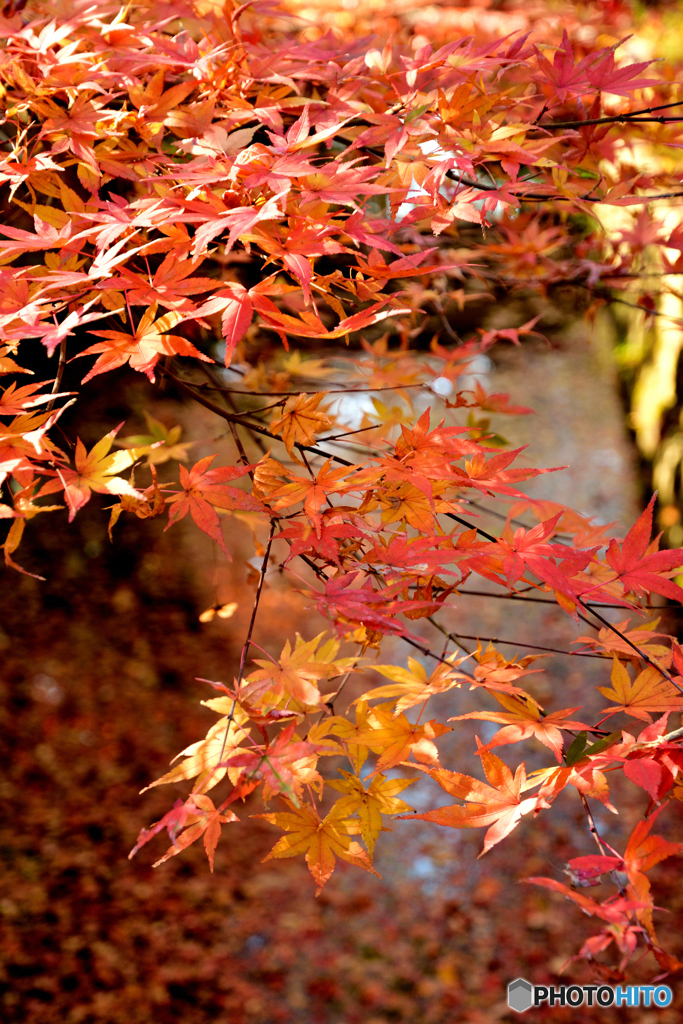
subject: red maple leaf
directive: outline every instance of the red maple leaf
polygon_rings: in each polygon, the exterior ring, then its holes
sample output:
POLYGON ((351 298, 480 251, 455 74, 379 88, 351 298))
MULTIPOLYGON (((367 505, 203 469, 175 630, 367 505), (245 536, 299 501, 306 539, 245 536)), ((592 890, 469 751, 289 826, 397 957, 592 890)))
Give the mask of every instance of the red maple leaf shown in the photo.
POLYGON ((657 593, 678 602, 683 601, 683 589, 666 577, 666 574, 683 565, 683 549, 663 551, 648 551, 652 529, 653 509, 656 498, 656 493, 651 499, 647 507, 630 530, 620 548, 616 540, 611 539, 606 555, 606 561, 615 573, 617 579, 623 583, 626 593, 633 592, 640 596, 649 593, 657 593))
POLYGON ((202 458, 189 472, 180 464, 180 481, 183 491, 169 498, 169 520, 166 529, 190 513, 195 523, 209 536, 219 544, 227 558, 231 558, 225 545, 216 508, 227 510, 241 509, 246 511, 267 512, 265 506, 246 491, 228 485, 227 481, 243 476, 255 467, 241 465, 208 469, 216 455, 202 458))

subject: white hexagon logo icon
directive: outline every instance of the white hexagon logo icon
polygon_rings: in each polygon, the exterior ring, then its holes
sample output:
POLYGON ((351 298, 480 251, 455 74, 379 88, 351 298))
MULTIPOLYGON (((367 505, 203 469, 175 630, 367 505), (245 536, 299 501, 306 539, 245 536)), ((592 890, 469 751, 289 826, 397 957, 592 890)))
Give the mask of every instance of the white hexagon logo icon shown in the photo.
POLYGON ((523 1012, 529 1009, 533 1003, 533 988, 531 984, 523 979, 519 978, 508 984, 508 1003, 509 1007, 517 1012, 523 1012))

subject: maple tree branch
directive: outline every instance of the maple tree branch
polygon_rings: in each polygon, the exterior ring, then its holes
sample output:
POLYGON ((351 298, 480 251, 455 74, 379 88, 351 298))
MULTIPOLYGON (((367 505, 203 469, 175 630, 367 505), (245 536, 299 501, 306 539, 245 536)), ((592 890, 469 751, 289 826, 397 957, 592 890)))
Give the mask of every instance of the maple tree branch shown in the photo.
POLYGON ((460 649, 464 650, 466 654, 471 655, 475 652, 468 650, 466 646, 460 643, 459 640, 455 640, 452 634, 449 633, 447 629, 440 624, 433 616, 428 616, 427 619, 430 623, 440 631, 447 641, 450 640, 455 643, 460 649))
POLYGON ((263 558, 254 602, 246 637, 242 651, 240 662, 238 677, 235 686, 236 692, 241 685, 248 649, 253 631, 268 564, 276 523, 276 519, 271 519, 269 535, 263 558))
POLYGON ((538 125, 533 126, 537 132, 544 128, 546 131, 571 128, 589 128, 595 125, 621 125, 625 124, 636 125, 644 125, 654 123, 661 125, 679 124, 683 118, 668 118, 664 117, 652 118, 636 118, 631 114, 616 115, 610 117, 598 118, 588 118, 584 121, 557 121, 552 124, 538 125))
MULTIPOLYGON (((56 395, 59 391, 66 363, 66 357, 67 339, 66 335, 61 340, 60 345, 58 366, 56 376, 51 389, 51 394, 56 395)), ((57 399, 52 397, 45 407, 45 412, 51 412, 57 399)))
POLYGON ((679 117, 643 117, 642 115, 648 114, 658 110, 667 109, 683 104, 682 100, 620 115, 608 115, 598 118, 571 121, 537 124, 533 126, 534 130, 561 130, 608 124, 671 123, 680 122, 683 118, 679 117))
MULTIPOLYGON (((235 684, 235 693, 237 694, 241 686, 248 650, 250 645, 267 568, 276 523, 276 519, 271 519, 270 532, 263 559, 253 607, 246 637, 241 654, 238 677, 235 684)), ((234 696, 226 727, 221 750, 216 768, 221 766, 231 722, 234 721, 234 714, 238 696, 234 696)))
MULTIPOLYGON (((602 855, 607 856, 606 850, 609 849, 603 842, 600 836, 593 816, 584 793, 578 790, 579 796, 583 805, 588 821, 590 831, 594 838, 602 855)), ((618 879, 615 879, 620 891, 621 895, 625 897, 626 893, 618 879)))
MULTIPOLYGON (((557 606, 557 602, 549 598, 534 598, 524 596, 521 592, 503 593, 496 593, 469 589, 458 591, 459 595, 478 596, 497 599, 523 601, 529 603, 539 603, 557 606)), ((662 610, 673 612, 683 613, 683 608, 677 608, 659 605, 645 608, 631 607, 634 612, 644 612, 662 610)), ((585 606, 588 610, 595 606, 603 609, 626 610, 623 605, 585 602, 585 606)))
MULTIPOLYGON (((608 856, 605 850, 612 849, 606 846, 600 836, 592 813, 589 806, 585 794, 579 790, 579 795, 585 811, 589 825, 589 829, 594 838, 602 856, 608 856)), ((653 949, 654 945, 646 929, 641 926, 636 914, 632 909, 629 914, 636 927, 638 927, 649 950, 653 949)), ((615 869, 610 872, 611 877, 621 896, 624 900, 628 900, 628 895, 615 869)))
POLYGON ((524 647, 525 648, 576 657, 583 657, 596 658, 604 660, 602 655, 590 653, 577 652, 515 641, 507 641, 497 637, 490 637, 486 636, 449 633, 448 636, 454 640, 462 639, 492 642, 510 646, 524 647))
MULTIPOLYGON (((312 395, 320 393, 320 389, 312 391, 303 391, 299 389, 291 391, 262 391, 256 392, 252 390, 230 388, 208 383, 194 383, 193 387, 226 393, 250 395, 254 397, 293 397, 303 393, 312 395)), ((325 389, 324 394, 345 394, 370 393, 417 388, 431 390, 427 383, 422 383, 392 385, 373 388, 350 388, 325 389)))
MULTIPOLYGON (((593 606, 587 606, 577 597, 577 601, 585 610, 593 613, 604 624, 615 631, 623 639, 642 657, 665 676, 682 694, 683 688, 676 683, 667 671, 659 666, 610 623, 596 612, 593 606)), ((234 414, 229 413, 209 400, 197 395, 192 388, 169 371, 164 370, 180 387, 202 404, 224 418, 229 421, 233 419, 234 414)), ((315 447, 296 443, 295 446, 302 451, 307 451, 325 458, 329 458, 345 466, 350 466, 354 464, 333 454, 326 453, 315 447)), ((496 543, 499 539, 471 523, 452 513, 446 513, 447 517, 454 520, 470 529, 474 529, 488 540, 496 543)), ((276 440, 282 440, 265 429, 250 423, 244 423, 245 426, 276 440)), ((414 642, 404 637, 407 642, 440 661, 445 661, 414 642)), ((597 628, 591 622, 578 613, 580 619, 593 628, 597 628)))
POLYGON ((668 742, 683 736, 683 726, 669 733, 663 735, 654 740, 636 744, 634 749, 644 749, 650 747, 656 747, 665 742, 668 742))
POLYGON ((576 601, 593 614, 604 625, 614 632, 636 652, 640 658, 660 673, 683 695, 683 687, 675 681, 668 671, 649 656, 649 654, 637 646, 628 636, 623 633, 613 624, 596 611, 595 606, 587 607, 577 595, 576 601))
MULTIPOLYGON (((231 413, 215 403, 197 394, 189 384, 177 377, 167 369, 160 367, 161 371, 167 374, 184 391, 205 407, 209 409, 229 422, 248 414, 248 412, 240 414, 231 413)), ((302 451, 306 451, 326 459, 331 459, 336 462, 347 467, 351 467, 355 464, 334 454, 324 452, 314 446, 306 445, 296 441, 293 446, 302 451)), ((236 421, 248 429, 283 444, 282 438, 274 434, 258 424, 247 422, 240 418, 236 421)))
MULTIPOLYGON (((325 702, 325 708, 329 710, 323 714, 328 713, 333 716, 334 712, 334 704, 337 699, 343 690, 349 678, 353 675, 356 670, 355 667, 346 672, 341 681, 336 691, 335 691, 330 695, 330 699, 325 702)), ((361 657, 362 651, 358 656, 361 657)), ((323 716, 321 715, 320 721, 323 716)))

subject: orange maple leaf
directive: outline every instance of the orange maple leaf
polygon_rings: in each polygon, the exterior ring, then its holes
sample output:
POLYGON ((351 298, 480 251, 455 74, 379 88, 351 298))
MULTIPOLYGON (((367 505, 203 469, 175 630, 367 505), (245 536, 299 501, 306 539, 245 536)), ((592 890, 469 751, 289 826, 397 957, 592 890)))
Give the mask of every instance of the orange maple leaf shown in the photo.
POLYGON ((652 867, 671 856, 683 853, 683 843, 671 842, 660 836, 650 834, 655 820, 663 808, 663 804, 648 819, 638 821, 629 839, 624 855, 624 865, 629 881, 628 894, 646 905, 637 912, 637 916, 646 929, 651 938, 657 941, 652 918, 653 905, 650 895, 650 882, 646 874, 652 867))
MULTIPOLYGON (((374 670, 394 681, 373 689, 364 694, 364 700, 391 697, 399 697, 394 714, 398 714, 426 700, 432 695, 445 693, 452 688, 462 686, 462 681, 468 678, 448 664, 439 664, 429 677, 422 664, 409 656, 407 669, 400 666, 388 665, 372 665, 374 670)), ((465 659, 461 658, 456 661, 456 665, 465 659)), ((448 660, 453 660, 451 656, 448 660)))
POLYGON ((332 422, 330 418, 322 411, 317 408, 326 396, 324 392, 311 395, 304 393, 288 399, 284 407, 282 416, 272 421, 270 427, 272 432, 281 436, 289 454, 293 457, 293 448, 296 443, 310 445, 314 443, 316 434, 329 428, 332 422))
POLYGON ((451 729, 433 720, 422 725, 412 724, 403 713, 394 716, 393 701, 375 707, 367 713, 366 728, 359 733, 355 739, 358 744, 365 745, 374 752, 380 754, 375 769, 375 773, 384 771, 393 767, 410 757, 411 752, 419 761, 434 765, 438 763, 438 752, 433 740, 451 729))
POLYGON ((510 743, 516 743, 533 735, 555 753, 558 763, 562 762, 563 741, 560 729, 588 729, 587 724, 565 717, 580 708, 568 708, 546 715, 542 715, 542 708, 528 694, 514 695, 493 692, 492 696, 508 711, 504 712, 474 712, 453 717, 448 721, 456 721, 466 719, 479 719, 503 724, 504 728, 500 729, 483 749, 488 751, 493 747, 510 743))
POLYGON ((190 799, 195 808, 195 812, 188 819, 187 823, 188 827, 180 834, 162 857, 154 863, 152 867, 157 867, 172 857, 180 853, 203 835, 204 845, 212 874, 214 869, 214 855, 221 832, 221 825, 239 820, 233 811, 227 810, 223 813, 215 807, 212 801, 208 796, 194 793, 190 799), (191 818, 200 819, 192 822, 191 818))
POLYGON ((456 828, 475 828, 489 826, 481 856, 513 830, 524 815, 546 805, 537 797, 519 798, 527 778, 524 763, 518 767, 514 776, 508 767, 495 755, 486 750, 477 740, 484 770, 489 784, 484 783, 472 777, 440 768, 432 769, 416 765, 428 774, 448 793, 466 802, 465 806, 455 804, 419 814, 406 815, 410 820, 421 819, 456 828))
POLYGON ((161 355, 175 355, 192 356, 206 362, 213 362, 210 358, 199 351, 191 342, 179 335, 165 333, 183 320, 183 315, 177 311, 171 311, 155 320, 158 304, 155 300, 143 315, 133 333, 110 330, 88 332, 106 340, 91 346, 75 358, 92 354, 100 354, 94 366, 83 379, 83 384, 96 375, 129 363, 131 368, 144 373, 154 382, 154 368, 161 355))
POLYGON ((597 688, 604 696, 616 702, 616 704, 602 710, 613 714, 621 710, 632 717, 651 722, 652 718, 649 712, 656 713, 683 709, 683 698, 673 685, 656 669, 649 665, 632 681, 626 668, 615 655, 611 676, 612 688, 604 687, 597 688))

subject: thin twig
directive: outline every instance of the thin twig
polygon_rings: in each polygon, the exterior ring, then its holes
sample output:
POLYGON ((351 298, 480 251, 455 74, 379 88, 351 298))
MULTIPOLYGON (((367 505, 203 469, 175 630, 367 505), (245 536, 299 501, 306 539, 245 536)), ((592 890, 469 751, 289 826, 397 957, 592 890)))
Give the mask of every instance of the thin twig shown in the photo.
MULTIPOLYGON (((60 344, 58 368, 51 392, 52 395, 56 395, 59 391, 66 363, 66 349, 67 339, 65 335, 61 340, 60 344)), ((56 398, 52 398, 46 405, 45 412, 51 412, 55 404, 56 398)))
POLYGON ((587 607, 583 602, 580 597, 576 597, 576 601, 593 614, 604 625, 614 632, 634 650, 640 658, 660 673, 683 695, 683 687, 675 681, 669 672, 661 665, 655 661, 642 649, 633 642, 612 623, 597 612, 594 606, 587 607))
POLYGON ((456 642, 460 639, 483 641, 501 644, 511 646, 516 646, 536 650, 576 657, 586 657, 603 659, 603 655, 564 650, 516 641, 507 641, 497 637, 492 637, 477 635, 467 635, 463 634, 449 633, 448 636, 456 642))
MULTIPOLYGON (((239 672, 235 687, 236 695, 241 685, 248 651, 251 642, 251 638, 255 623, 260 599, 267 568, 276 523, 275 519, 271 519, 270 532, 263 559, 255 598, 246 638, 242 650, 240 661, 239 672)), ((234 713, 237 701, 237 696, 235 696, 227 720, 226 729, 218 762, 220 766, 229 734, 230 725, 234 718, 234 713)))

